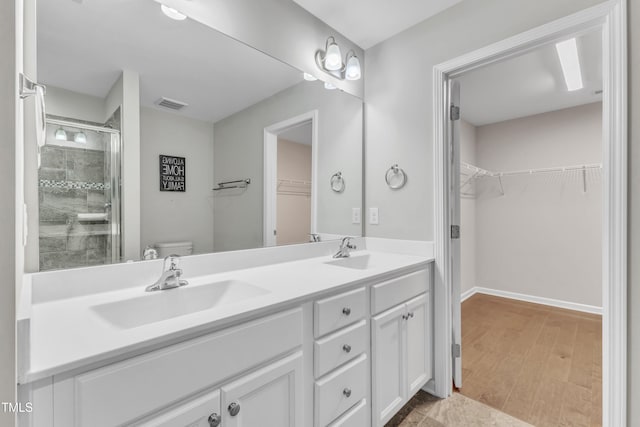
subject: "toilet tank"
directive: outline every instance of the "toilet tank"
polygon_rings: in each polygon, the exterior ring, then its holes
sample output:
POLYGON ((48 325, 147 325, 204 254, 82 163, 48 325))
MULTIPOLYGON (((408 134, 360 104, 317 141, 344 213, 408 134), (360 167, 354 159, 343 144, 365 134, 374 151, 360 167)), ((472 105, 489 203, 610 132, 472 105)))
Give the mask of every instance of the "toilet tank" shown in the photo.
POLYGON ((163 258, 169 255, 176 255, 185 256, 193 254, 193 243, 189 241, 185 241, 183 242, 171 242, 157 243, 154 245, 158 252, 158 257, 163 258))

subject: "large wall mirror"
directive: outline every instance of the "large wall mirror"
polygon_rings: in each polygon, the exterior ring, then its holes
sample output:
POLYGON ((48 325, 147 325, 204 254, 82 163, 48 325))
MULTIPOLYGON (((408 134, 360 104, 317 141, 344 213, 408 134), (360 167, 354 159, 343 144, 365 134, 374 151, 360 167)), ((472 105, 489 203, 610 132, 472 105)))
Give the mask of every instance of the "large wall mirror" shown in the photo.
POLYGON ((330 90, 320 81, 306 81, 301 71, 191 19, 177 20, 168 17, 154 0, 107 0, 75 1, 37 0, 37 62, 39 82, 46 84, 47 134, 38 169, 38 249, 30 252, 37 254, 40 271, 71 268, 142 259, 142 250, 149 245, 159 252, 202 253, 311 242, 315 233, 325 240, 345 235, 356 236, 363 234, 359 218, 362 205, 362 100, 338 90, 330 90))

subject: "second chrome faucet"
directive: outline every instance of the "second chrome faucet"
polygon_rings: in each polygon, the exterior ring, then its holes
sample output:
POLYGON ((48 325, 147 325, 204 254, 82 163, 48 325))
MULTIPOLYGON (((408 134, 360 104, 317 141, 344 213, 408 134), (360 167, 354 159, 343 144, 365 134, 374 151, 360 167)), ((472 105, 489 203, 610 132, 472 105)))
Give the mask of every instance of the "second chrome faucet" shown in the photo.
POLYGON ((177 268, 180 257, 179 255, 169 255, 164 258, 162 273, 160 277, 156 282, 151 285, 147 286, 145 290, 148 292, 154 291, 171 289, 187 285, 188 281, 180 279, 182 273, 182 269, 177 268), (171 262, 168 269, 167 267, 167 261, 171 262))
POLYGON ((353 237, 343 237, 341 241, 340 246, 338 252, 333 255, 333 258, 345 258, 350 257, 350 251, 356 249, 356 245, 352 243, 353 237))

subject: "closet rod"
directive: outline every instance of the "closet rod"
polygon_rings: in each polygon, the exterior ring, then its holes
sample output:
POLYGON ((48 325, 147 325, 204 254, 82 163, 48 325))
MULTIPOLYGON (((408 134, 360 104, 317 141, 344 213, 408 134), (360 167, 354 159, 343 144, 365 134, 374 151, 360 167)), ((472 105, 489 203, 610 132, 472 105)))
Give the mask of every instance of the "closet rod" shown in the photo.
POLYGON ((562 172, 577 171, 585 171, 591 169, 601 169, 603 164, 593 164, 575 165, 558 167, 542 168, 529 169, 500 172, 483 169, 465 162, 461 162, 461 166, 475 172, 473 176, 475 178, 486 176, 491 177, 499 177, 521 175, 540 173, 562 172))

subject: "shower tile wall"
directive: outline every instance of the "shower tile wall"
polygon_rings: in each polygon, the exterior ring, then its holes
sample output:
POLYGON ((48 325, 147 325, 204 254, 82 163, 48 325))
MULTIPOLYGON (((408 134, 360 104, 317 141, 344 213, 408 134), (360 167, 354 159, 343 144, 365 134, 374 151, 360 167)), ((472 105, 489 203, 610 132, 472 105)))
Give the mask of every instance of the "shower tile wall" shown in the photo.
POLYGON ((105 152, 101 151, 46 145, 42 148, 42 164, 39 172, 40 260, 40 271, 103 264, 110 261, 109 224, 104 221, 84 222, 78 221, 78 213, 104 213, 109 192, 104 183, 109 181, 104 179, 108 174, 105 170, 105 152))

